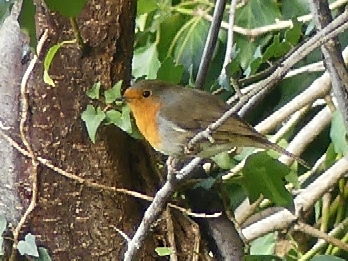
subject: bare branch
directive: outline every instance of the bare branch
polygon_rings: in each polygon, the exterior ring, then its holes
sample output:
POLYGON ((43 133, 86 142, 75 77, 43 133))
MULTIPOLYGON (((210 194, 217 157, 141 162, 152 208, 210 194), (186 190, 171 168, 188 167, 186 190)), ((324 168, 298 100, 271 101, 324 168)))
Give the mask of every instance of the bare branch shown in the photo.
MULTIPOLYGON (((321 50, 324 57, 324 62, 327 69, 330 74, 332 83, 333 91, 338 103, 338 108, 339 108, 344 120, 346 130, 348 130, 348 72, 341 54, 341 46, 339 41, 337 36, 321 46, 321 50)), ((318 29, 321 30, 329 23, 332 21, 332 18, 328 3, 327 1, 312 0, 310 3, 311 10, 313 14, 318 29)))
POLYGON ((219 31, 225 8, 226 4, 226 0, 216 0, 215 7, 213 15, 213 20, 211 25, 209 31, 206 42, 203 52, 200 65, 198 71, 196 79, 195 86, 198 89, 202 89, 204 84, 205 80, 209 67, 213 53, 215 49, 219 31))

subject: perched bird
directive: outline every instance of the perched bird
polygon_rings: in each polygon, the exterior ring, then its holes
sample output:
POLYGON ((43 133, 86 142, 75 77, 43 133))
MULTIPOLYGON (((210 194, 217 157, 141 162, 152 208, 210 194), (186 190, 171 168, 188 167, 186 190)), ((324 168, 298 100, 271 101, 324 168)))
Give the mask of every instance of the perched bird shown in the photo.
MULTIPOLYGON (((171 156, 179 157, 187 154, 187 145, 194 136, 201 131, 206 129, 209 125, 217 120, 230 108, 222 99, 207 92, 194 89, 186 88, 166 82, 157 80, 142 80, 127 89, 124 93, 123 98, 130 108, 132 112, 139 130, 152 147, 163 154, 171 156)), ((233 114, 218 128, 211 133, 211 139, 206 139, 199 142, 194 150, 191 154, 203 158, 211 157, 223 151, 227 151, 235 147, 251 147, 267 149, 272 149, 280 153, 288 156, 296 160, 301 164, 307 167, 309 166, 302 159, 297 156, 292 154, 276 144, 272 143, 263 135, 258 132, 237 114, 233 114)))

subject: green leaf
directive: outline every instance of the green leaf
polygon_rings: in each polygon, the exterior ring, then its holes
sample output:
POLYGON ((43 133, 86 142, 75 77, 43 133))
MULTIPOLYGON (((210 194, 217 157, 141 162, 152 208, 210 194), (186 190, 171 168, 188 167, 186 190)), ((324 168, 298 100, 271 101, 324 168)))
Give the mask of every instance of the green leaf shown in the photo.
POLYGON ((294 46, 298 43, 302 35, 302 23, 299 22, 295 19, 292 20, 293 24, 293 27, 287 30, 286 29, 285 36, 285 41, 289 43, 294 46))
POLYGON ((25 236, 25 240, 20 240, 18 243, 18 251, 19 251, 21 255, 28 255, 36 257, 39 257, 39 255, 37 247, 35 241, 35 236, 29 233, 25 236))
POLYGON ((36 50, 37 42, 36 31, 36 27, 35 18, 36 8, 32 0, 23 0, 22 6, 18 17, 18 21, 22 30, 29 36, 30 42, 30 47, 31 47, 35 50, 36 50))
POLYGON ((106 112, 106 121, 115 125, 120 128, 124 131, 130 134, 131 132, 132 134, 132 127, 130 115, 130 109, 128 106, 124 106, 122 109, 122 113, 118 111, 114 110, 110 110, 106 112))
POLYGON ((338 154, 335 151, 335 149, 333 143, 330 143, 326 152, 326 155, 324 163, 325 164, 325 168, 329 168, 330 167, 336 162, 338 154))
POLYGON ((57 52, 63 45, 68 44, 75 43, 75 40, 70 40, 72 41, 64 41, 53 46, 49 49, 44 60, 44 74, 43 79, 44 77, 44 82, 54 87, 55 87, 55 85, 48 72, 51 65, 53 59, 57 52))
POLYGON ((89 98, 94 99, 99 99, 100 93, 100 89, 101 85, 100 82, 97 82, 93 84, 92 88, 87 91, 86 94, 89 98))
POLYGON ((243 260, 246 261, 283 261, 283 259, 277 256, 271 255, 246 255, 243 260))
POLYGON ((1 27, 3 23, 7 16, 9 16, 11 9, 11 8, 13 4, 16 0, 0 0, 0 27, 1 27))
POLYGON ((174 84, 178 84, 180 82, 184 69, 183 65, 176 65, 171 57, 167 57, 163 62, 159 69, 157 73, 157 77, 156 78, 160 80, 168 81, 174 84))
POLYGON ((138 0, 137 3, 137 16, 141 15, 145 13, 148 13, 157 9, 157 4, 155 0, 138 0))
POLYGON ((281 13, 283 14, 283 18, 286 19, 290 19, 294 17, 303 16, 301 15, 306 15, 311 12, 310 11, 309 7, 308 2, 301 0, 282 0, 281 5, 281 13))
POLYGON ((92 105, 88 105, 86 109, 81 115, 82 120, 84 121, 87 129, 88 134, 92 142, 95 143, 95 140, 96 132, 101 123, 106 117, 105 113, 102 111, 100 107, 96 107, 98 108, 96 110, 92 105))
POLYGON ((282 18, 277 2, 272 0, 251 0, 247 1, 245 5, 237 10, 236 15, 236 25, 243 27, 250 28, 254 28, 266 25, 274 24, 275 20, 282 18))
POLYGON ((132 66, 132 74, 135 78, 139 78, 146 75, 146 79, 155 79, 157 74, 157 72, 160 66, 160 61, 159 63, 157 48, 155 43, 151 43, 144 47, 137 48, 134 52, 132 66))
POLYGON ((230 169, 235 166, 235 161, 232 159, 231 158, 228 152, 222 152, 218 154, 211 158, 221 169, 230 169))
POLYGON ((288 183, 292 183, 295 189, 300 189, 301 185, 299 181, 299 179, 296 171, 291 170, 290 172, 285 178, 288 183))
POLYGON ((278 58, 289 52, 291 48, 290 44, 284 41, 280 42, 280 38, 279 34, 273 38, 273 42, 272 43, 266 50, 264 54, 263 59, 264 62, 271 59, 272 58, 278 58))
POLYGON ((171 49, 167 47, 175 44, 174 40, 175 38, 179 33, 180 36, 180 30, 183 25, 187 20, 188 19, 184 16, 180 14, 177 13, 170 16, 166 16, 165 18, 159 26, 160 39, 159 40, 157 47, 159 57, 160 61, 163 61, 166 57, 175 55, 172 53, 168 53, 171 49))
POLYGON ((42 247, 39 247, 38 251, 39 253, 39 258, 35 260, 40 261, 52 261, 51 257, 49 255, 48 250, 42 247))
POLYGON ((346 259, 343 259, 339 257, 328 255, 319 255, 315 256, 311 259, 309 260, 312 261, 346 261, 346 259))
POLYGON ((340 153, 345 156, 348 150, 347 139, 347 134, 342 116, 338 109, 333 113, 332 118, 330 133, 330 137, 334 146, 336 153, 340 153))
POLYGON ((199 17, 194 17, 185 25, 189 24, 191 26, 186 27, 182 32, 177 41, 174 51, 174 58, 179 64, 183 64, 186 70, 188 71, 191 65, 193 67, 193 71, 195 74, 198 69, 205 43, 209 28, 209 23, 199 17))
POLYGON ((276 241, 275 239, 276 237, 274 233, 269 233, 252 241, 250 244, 250 254, 253 255, 272 255, 274 252, 276 241))
POLYGON ((285 184, 284 177, 289 174, 290 168, 278 161, 272 158, 265 152, 260 152, 251 155, 248 157, 243 168, 243 185, 247 192, 251 201, 253 202, 258 199, 261 194, 273 202, 278 206, 284 206, 284 207, 292 205, 292 196, 289 191, 285 188, 285 184))
POLYGON ((160 256, 168 256, 172 254, 173 253, 174 253, 173 249, 168 247, 156 247, 155 249, 156 253, 160 256))
POLYGON ((51 10, 56 11, 63 15, 67 17, 74 17, 79 15, 84 7, 88 0, 73 0, 75 1, 67 0, 58 0, 60 1, 54 0, 45 0, 45 1, 47 5, 51 10))
POLYGON ((104 92, 105 100, 106 103, 109 104, 113 103, 115 100, 121 97, 121 92, 122 82, 124 81, 120 80, 110 89, 109 89, 104 92))

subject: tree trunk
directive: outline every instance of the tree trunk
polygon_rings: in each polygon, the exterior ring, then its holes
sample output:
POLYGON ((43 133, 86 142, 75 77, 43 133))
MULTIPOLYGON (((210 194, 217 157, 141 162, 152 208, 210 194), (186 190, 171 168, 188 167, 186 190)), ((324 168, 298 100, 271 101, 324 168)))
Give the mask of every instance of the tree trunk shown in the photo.
MULTIPOLYGON (((90 52, 84 55, 76 44, 62 47, 53 60, 49 74, 55 82, 56 87, 51 87, 43 82, 43 65, 42 60, 50 47, 65 40, 75 39, 68 19, 42 6, 37 6, 38 36, 48 27, 49 36, 42 51, 41 60, 34 71, 29 87, 30 115, 29 124, 30 141, 37 156, 47 159, 54 165, 68 172, 77 174, 81 178, 105 185, 128 189, 150 194, 155 188, 157 178, 148 155, 148 151, 142 142, 137 142, 115 127, 104 127, 98 130, 96 144, 92 144, 80 116, 89 101, 85 93, 95 82, 100 81, 103 87, 108 88, 121 79, 128 83, 131 76, 131 60, 133 48, 134 28, 134 21, 136 6, 136 0, 89 1, 77 19, 82 38, 91 46, 90 52)), ((39 198, 38 203, 28 227, 29 231, 37 236, 40 245, 48 248, 54 260, 120 260, 125 247, 126 241, 114 228, 121 229, 130 237, 143 214, 143 201, 129 196, 91 187, 87 184, 77 182, 41 165, 39 169, 39 198)), ((140 260, 154 260, 154 239, 150 237, 146 245, 142 250, 140 260)))

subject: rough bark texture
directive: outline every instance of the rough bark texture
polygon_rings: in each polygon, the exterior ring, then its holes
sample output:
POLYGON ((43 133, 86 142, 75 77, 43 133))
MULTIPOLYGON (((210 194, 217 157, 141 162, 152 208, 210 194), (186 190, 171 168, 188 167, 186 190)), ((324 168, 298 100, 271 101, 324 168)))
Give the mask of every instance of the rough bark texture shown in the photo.
MULTIPOLYGON (((25 70, 26 66, 21 64, 21 59, 22 47, 24 43, 24 37, 20 30, 19 25, 16 20, 18 11, 17 5, 10 16, 6 18, 0 30, 0 112, 1 110, 0 118, 1 124, 4 128, 5 133, 18 133, 18 123, 17 118, 19 111, 19 103, 18 98, 21 78, 25 70)), ((24 168, 21 172, 19 161, 19 153, 6 141, 0 138, 0 202, 0 215, 5 217, 10 223, 17 224, 21 215, 22 203, 18 191, 18 180, 22 180, 27 173, 24 168)))
MULTIPOLYGON (((58 167, 98 183, 152 194, 156 186, 156 173, 153 169, 146 148, 141 142, 137 142, 115 127, 102 128, 98 132, 96 144, 92 145, 80 116, 89 101, 85 93, 97 80, 107 88, 122 79, 127 83, 130 79, 131 59, 133 47, 134 18, 136 5, 136 0, 89 1, 77 20, 83 39, 87 40, 92 49, 87 55, 83 55, 76 45, 65 46, 59 50, 51 66, 50 74, 57 86, 52 88, 42 81, 43 63, 38 64, 29 86, 30 108, 31 116, 29 121, 31 141, 36 154, 48 159, 58 167)), ((114 228, 118 228, 131 236, 142 215, 143 207, 142 201, 131 197, 90 188, 61 176, 41 165, 39 175, 39 201, 28 228, 34 234, 38 236, 39 243, 47 247, 55 260, 120 260, 126 242, 114 228)), ((37 6, 38 36, 45 27, 49 29, 49 38, 42 53, 47 53, 48 48, 64 40, 75 39, 68 19, 48 10, 43 6, 37 6)), ((150 236, 146 246, 142 250, 140 260, 154 260, 154 240, 150 236)))

